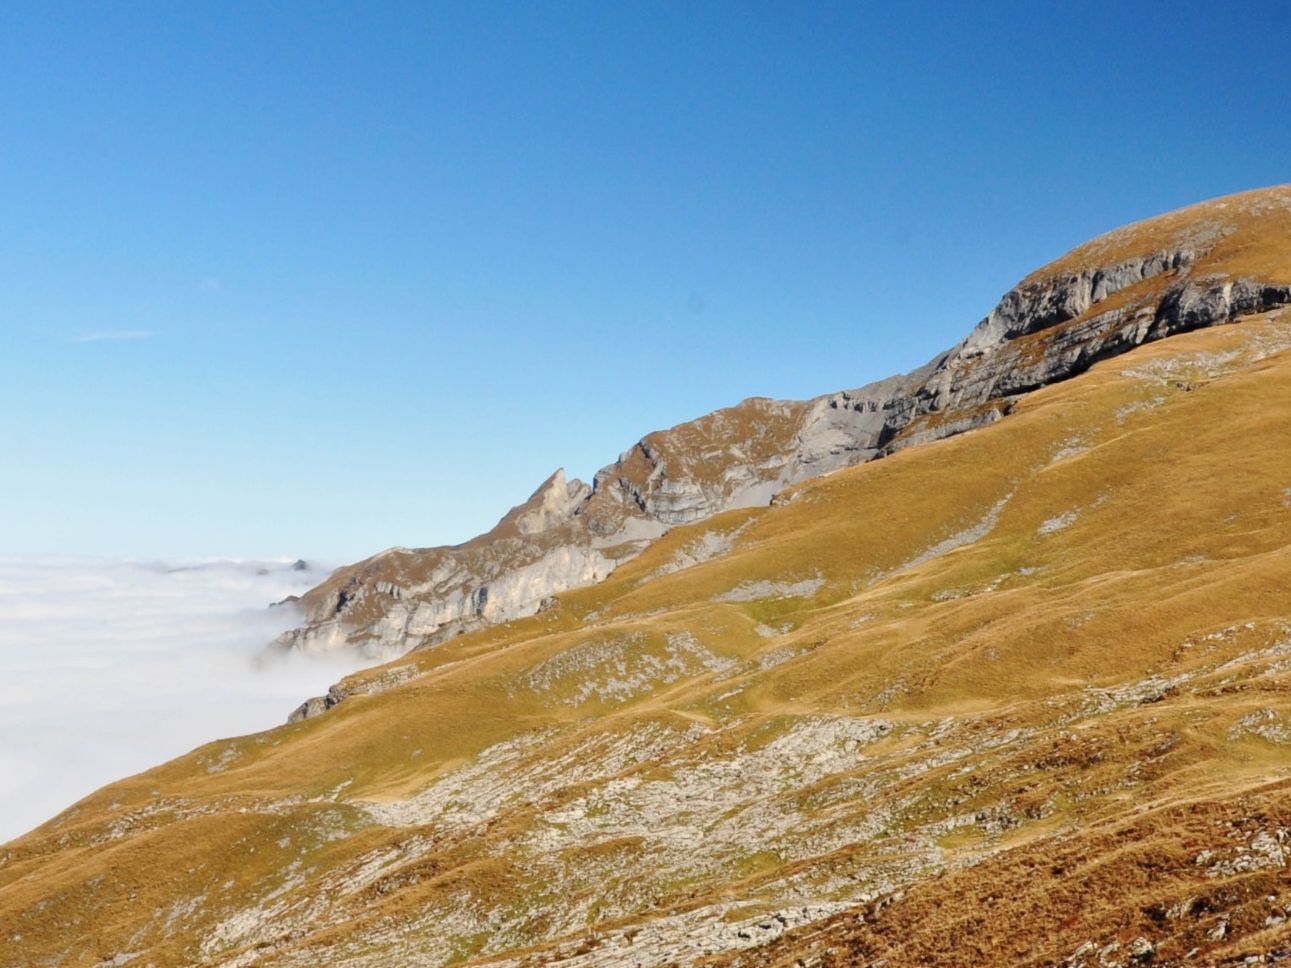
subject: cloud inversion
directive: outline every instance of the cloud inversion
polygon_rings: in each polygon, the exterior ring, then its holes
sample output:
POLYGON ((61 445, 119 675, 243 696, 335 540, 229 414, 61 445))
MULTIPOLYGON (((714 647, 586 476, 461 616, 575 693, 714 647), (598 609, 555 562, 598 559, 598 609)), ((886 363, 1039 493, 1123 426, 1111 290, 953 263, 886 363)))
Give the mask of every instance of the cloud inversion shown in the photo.
POLYGON ((294 610, 264 606, 319 582, 326 572, 295 572, 284 562, 218 561, 133 561, 60 558, 0 558, 0 843, 27 831, 106 783, 154 766, 206 742, 279 725, 296 705, 359 666, 300 659, 257 667, 252 660, 276 633, 297 623, 294 610))

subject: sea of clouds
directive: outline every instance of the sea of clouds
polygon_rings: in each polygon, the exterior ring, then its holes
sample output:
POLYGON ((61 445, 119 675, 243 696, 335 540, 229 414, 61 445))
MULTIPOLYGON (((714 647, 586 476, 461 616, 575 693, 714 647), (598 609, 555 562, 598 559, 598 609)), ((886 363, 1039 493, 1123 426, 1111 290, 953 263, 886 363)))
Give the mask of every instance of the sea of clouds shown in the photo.
POLYGON ((0 843, 22 834, 104 784, 141 771, 210 741, 277 726, 304 699, 318 694, 361 663, 291 657, 264 664, 254 661, 277 633, 298 623, 298 614, 291 606, 268 608, 269 603, 303 592, 327 575, 324 569, 293 570, 291 561, 207 560, 168 561, 0 557, 0 843))

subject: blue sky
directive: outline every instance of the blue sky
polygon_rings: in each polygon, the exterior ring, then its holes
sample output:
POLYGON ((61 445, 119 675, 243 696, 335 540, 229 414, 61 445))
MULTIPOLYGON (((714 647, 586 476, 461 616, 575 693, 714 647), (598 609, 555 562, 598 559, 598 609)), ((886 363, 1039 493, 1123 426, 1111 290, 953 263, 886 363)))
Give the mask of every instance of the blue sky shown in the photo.
POLYGON ((1101 230, 1210 196, 1291 180, 1284 6, 1181 4, 298 4, 4 4, 0 29, 0 553, 314 555, 340 562, 390 546, 460 541, 486 528, 560 464, 585 478, 643 434, 753 395, 807 397, 912 368, 961 337, 1020 276, 1101 230))

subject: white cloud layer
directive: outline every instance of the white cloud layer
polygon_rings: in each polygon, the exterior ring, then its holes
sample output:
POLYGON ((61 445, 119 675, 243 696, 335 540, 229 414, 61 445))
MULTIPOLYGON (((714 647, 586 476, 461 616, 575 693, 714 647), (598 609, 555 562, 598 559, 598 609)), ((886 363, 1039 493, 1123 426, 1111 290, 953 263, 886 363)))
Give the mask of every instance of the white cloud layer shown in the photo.
POLYGON ((258 667, 252 660, 275 634, 297 623, 295 610, 265 606, 317 583, 326 572, 292 570, 288 561, 145 561, 0 557, 0 843, 27 831, 104 784, 161 763, 206 742, 279 725, 301 700, 321 693, 344 674, 360 666, 297 658, 258 667))

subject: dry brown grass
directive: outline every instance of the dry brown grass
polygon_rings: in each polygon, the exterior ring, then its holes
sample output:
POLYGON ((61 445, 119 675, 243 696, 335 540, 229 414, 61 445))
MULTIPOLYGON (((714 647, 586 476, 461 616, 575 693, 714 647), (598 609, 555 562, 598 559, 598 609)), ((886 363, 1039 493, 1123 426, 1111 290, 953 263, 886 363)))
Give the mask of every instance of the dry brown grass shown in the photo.
POLYGON ((1232 845, 1232 831, 1291 827, 1286 795, 1291 746, 1291 630, 1291 351, 1291 315, 1171 338, 1027 397, 1006 421, 797 486, 779 507, 739 511, 672 532, 600 585, 564 596, 561 609, 467 635, 353 678, 374 685, 401 670, 411 676, 301 724, 214 744, 100 791, 28 836, 0 848, 0 965, 89 964, 137 950, 158 967, 246 957, 248 963, 395 963, 443 942, 458 961, 526 950, 535 961, 596 951, 601 936, 721 903, 738 912, 778 909, 806 890, 841 902, 904 883, 905 900, 840 916, 731 963, 786 962, 810 953, 841 964, 1053 964, 1085 941, 1159 941, 1162 960, 1198 946, 1204 959, 1275 943, 1266 897, 1291 898, 1281 867, 1208 878, 1193 858, 1232 845), (656 829, 608 833, 572 845, 559 839, 564 811, 590 803, 612 782, 651 783, 768 749, 820 716, 893 724, 856 762, 768 795, 777 810, 817 829, 822 847, 789 854, 757 835, 709 866, 686 866, 656 829), (370 805, 402 803, 517 738, 528 743, 514 761, 543 785, 474 822, 380 823, 370 805), (600 773, 591 768, 615 740, 685 733, 698 737, 600 773), (731 553, 668 575, 659 569, 704 532, 741 530, 731 553), (694 640, 710 661, 615 692, 636 668, 666 668, 673 642, 694 640), (810 595, 723 602, 730 591, 764 581, 770 587, 820 580, 810 595), (204 949, 235 916, 259 918, 267 930, 204 949), (1204 899, 1186 919, 1158 916, 1185 895, 1204 899), (1204 937, 1223 914, 1231 927, 1222 940, 1204 937), (372 878, 353 873, 377 857, 389 858, 372 878), (460 913, 465 903, 496 914, 495 922, 460 913))

